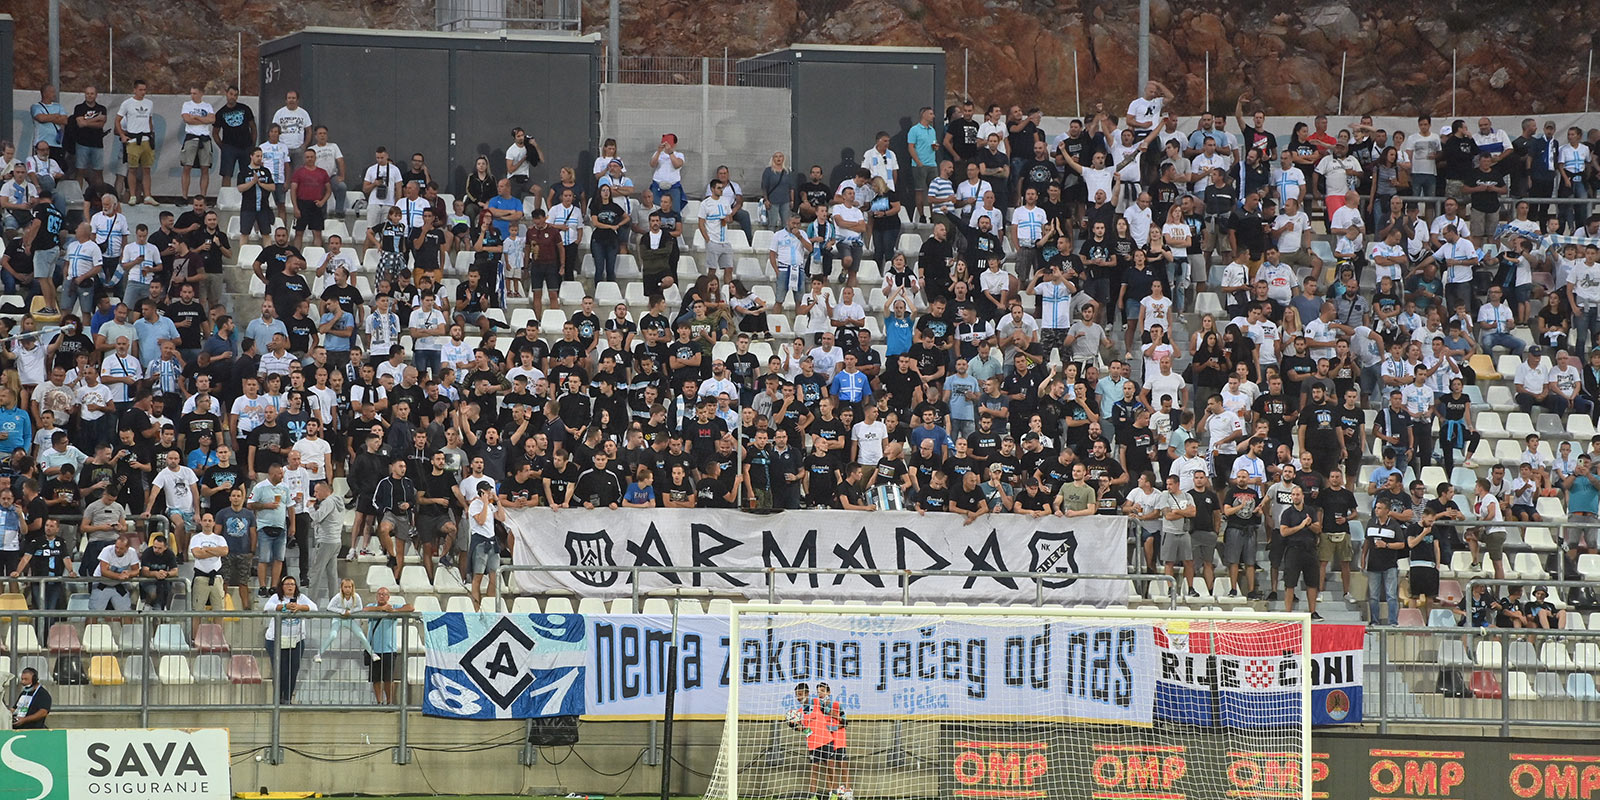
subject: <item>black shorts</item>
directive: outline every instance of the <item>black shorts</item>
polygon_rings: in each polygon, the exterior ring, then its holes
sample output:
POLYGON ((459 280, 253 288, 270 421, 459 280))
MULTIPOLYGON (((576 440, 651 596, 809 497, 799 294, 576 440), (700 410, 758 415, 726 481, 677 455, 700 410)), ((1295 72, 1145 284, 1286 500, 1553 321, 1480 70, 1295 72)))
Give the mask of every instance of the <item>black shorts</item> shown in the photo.
POLYGON ((360 491, 356 493, 356 508, 357 512, 370 516, 376 517, 379 513, 372 501, 372 493, 369 491, 360 491))
POLYGON ((825 763, 840 760, 839 754, 831 744, 827 744, 816 748, 809 748, 808 753, 811 763, 825 763))
POLYGON ((397 659, 397 653, 379 653, 374 656, 369 665, 369 683, 379 683, 394 682, 395 666, 397 659))
POLYGON ((563 281, 559 264, 555 262, 535 262, 527 266, 530 282, 530 287, 534 290, 544 287, 552 291, 558 291, 563 281))
POLYGON ((1409 584, 1411 596, 1420 596, 1437 597, 1440 585, 1440 573, 1436 567, 1418 566, 1412 566, 1409 570, 1409 584))
POLYGON ((297 216, 294 227, 296 231, 308 230, 319 232, 323 232, 326 215, 326 210, 324 206, 319 206, 315 201, 301 200, 296 199, 297 216))
POLYGON ((419 514, 417 518, 416 537, 423 544, 435 543, 443 540, 445 535, 442 529, 446 523, 450 522, 450 514, 425 515, 419 514))
POLYGON ((1303 547, 1289 547, 1284 551, 1282 572, 1285 589, 1291 591, 1298 585, 1304 588, 1318 588, 1320 582, 1319 567, 1315 552, 1303 547))
POLYGON ((0 575, 9 576, 12 572, 16 571, 21 560, 22 552, 19 550, 15 551, 0 551, 0 575))

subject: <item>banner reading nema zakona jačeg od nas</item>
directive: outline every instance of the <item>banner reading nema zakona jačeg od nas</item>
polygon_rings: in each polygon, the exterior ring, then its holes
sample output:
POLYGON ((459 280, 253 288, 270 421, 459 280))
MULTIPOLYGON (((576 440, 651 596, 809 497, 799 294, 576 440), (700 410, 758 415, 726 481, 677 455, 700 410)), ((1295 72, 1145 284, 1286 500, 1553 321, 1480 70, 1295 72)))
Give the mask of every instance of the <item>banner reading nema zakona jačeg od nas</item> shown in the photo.
POLYGON ((84 800, 108 798, 160 798, 164 800, 225 800, 232 796, 228 729, 74 729, 52 730, 0 731, 0 800, 84 800))

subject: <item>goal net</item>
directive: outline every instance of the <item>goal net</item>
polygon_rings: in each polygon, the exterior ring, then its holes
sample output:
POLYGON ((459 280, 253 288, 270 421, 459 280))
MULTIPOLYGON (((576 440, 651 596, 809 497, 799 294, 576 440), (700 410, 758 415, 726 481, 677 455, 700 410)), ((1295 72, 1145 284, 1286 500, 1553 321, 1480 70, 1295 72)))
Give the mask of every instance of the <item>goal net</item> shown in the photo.
POLYGON ((868 800, 872 798, 978 798, 984 800, 1210 800, 1224 798, 1308 798, 1310 691, 1307 675, 1311 628, 1305 615, 1072 609, 798 607, 742 605, 731 612, 729 703, 721 749, 705 800, 868 800))

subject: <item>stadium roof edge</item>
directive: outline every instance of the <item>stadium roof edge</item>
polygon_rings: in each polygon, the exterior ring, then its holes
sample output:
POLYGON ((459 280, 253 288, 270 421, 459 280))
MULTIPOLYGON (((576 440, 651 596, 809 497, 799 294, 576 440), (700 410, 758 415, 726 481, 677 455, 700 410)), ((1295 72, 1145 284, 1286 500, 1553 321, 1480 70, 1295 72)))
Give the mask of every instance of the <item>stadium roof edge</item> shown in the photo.
POLYGON ((327 34, 356 37, 429 38, 441 39, 495 41, 513 40, 518 41, 583 42, 599 42, 602 36, 598 33, 578 35, 504 29, 485 31, 452 32, 428 30, 378 29, 354 28, 323 26, 311 26, 288 33, 263 42, 263 46, 280 42, 304 34, 327 34))
POLYGON ((817 44, 794 44, 786 47, 748 57, 752 59, 763 59, 791 52, 798 54, 809 52, 820 52, 859 53, 865 52, 890 54, 895 53, 908 53, 941 54, 945 52, 943 48, 933 47, 880 46, 817 44))

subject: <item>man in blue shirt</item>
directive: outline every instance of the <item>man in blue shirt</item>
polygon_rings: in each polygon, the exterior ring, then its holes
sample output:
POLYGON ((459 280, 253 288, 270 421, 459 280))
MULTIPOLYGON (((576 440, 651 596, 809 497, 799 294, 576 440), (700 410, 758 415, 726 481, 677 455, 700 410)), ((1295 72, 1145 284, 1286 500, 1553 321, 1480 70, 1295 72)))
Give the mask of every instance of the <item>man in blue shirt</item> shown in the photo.
POLYGON ((931 107, 924 106, 919 113, 919 122, 910 128, 907 134, 908 153, 911 159, 911 186, 915 194, 913 211, 917 222, 928 222, 931 213, 927 201, 927 189, 936 176, 937 162, 938 135, 933 126, 935 114, 931 107))
POLYGON ((943 386, 948 395, 948 404, 951 427, 956 437, 963 437, 971 433, 975 428, 976 413, 974 403, 980 392, 980 385, 978 379, 969 373, 969 360, 962 358, 957 358, 955 366, 955 374, 946 377, 943 386))
POLYGON ((493 224, 503 237, 509 236, 509 224, 514 221, 521 222, 523 215, 523 202, 512 195, 510 183, 508 179, 501 179, 497 185, 497 195, 489 200, 488 207, 493 218, 493 224))
POLYGON ((32 448, 33 430, 31 418, 27 410, 18 407, 16 392, 8 387, 0 387, 0 456, 7 457, 18 447, 30 452, 32 448))
POLYGON ((170 340, 177 346, 180 336, 174 323, 168 318, 162 315, 159 308, 154 300, 146 298, 140 302, 141 318, 134 322, 134 326, 138 341, 138 349, 135 355, 139 357, 143 363, 149 363, 159 360, 161 356, 161 341, 170 340))

